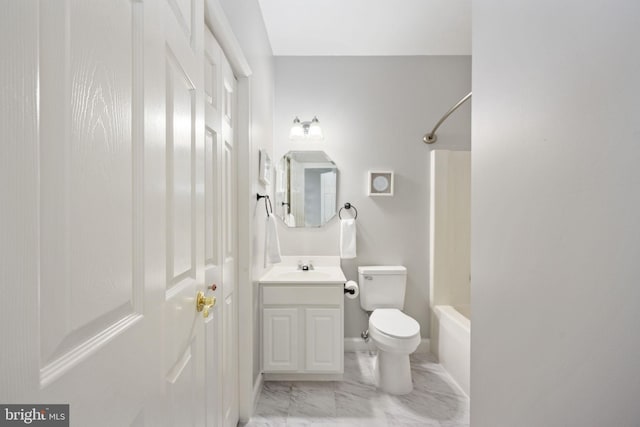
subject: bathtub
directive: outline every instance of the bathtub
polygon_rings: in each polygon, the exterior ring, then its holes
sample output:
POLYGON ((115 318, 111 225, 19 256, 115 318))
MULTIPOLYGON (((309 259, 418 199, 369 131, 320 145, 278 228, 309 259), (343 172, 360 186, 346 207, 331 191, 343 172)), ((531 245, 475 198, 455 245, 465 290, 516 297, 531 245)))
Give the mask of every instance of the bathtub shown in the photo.
POLYGON ((434 312, 438 325, 438 357, 441 364, 465 393, 469 397, 470 377, 470 306, 464 306, 454 307, 449 305, 438 305, 434 307, 434 312))

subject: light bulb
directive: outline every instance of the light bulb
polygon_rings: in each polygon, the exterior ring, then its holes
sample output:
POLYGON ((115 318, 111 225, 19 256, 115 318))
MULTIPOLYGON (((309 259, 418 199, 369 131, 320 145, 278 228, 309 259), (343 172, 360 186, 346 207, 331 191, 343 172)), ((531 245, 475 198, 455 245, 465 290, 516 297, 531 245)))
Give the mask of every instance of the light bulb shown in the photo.
POLYGON ((293 124, 290 130, 289 138, 292 139, 299 139, 304 137, 304 131, 301 123, 298 117, 296 117, 293 122, 293 124))
POLYGON ((321 128, 319 124, 319 120, 315 117, 314 117, 310 124, 310 126, 308 132, 308 138, 310 139, 319 140, 323 139, 323 133, 321 128))

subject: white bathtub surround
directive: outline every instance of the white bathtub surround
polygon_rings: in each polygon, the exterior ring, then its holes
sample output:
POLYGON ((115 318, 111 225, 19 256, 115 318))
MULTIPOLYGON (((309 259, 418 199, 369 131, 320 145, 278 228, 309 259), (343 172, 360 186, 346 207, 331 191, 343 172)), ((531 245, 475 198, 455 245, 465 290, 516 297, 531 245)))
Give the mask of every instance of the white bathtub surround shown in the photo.
POLYGON ((452 306, 440 305, 435 307, 434 312, 438 320, 439 330, 439 346, 438 351, 440 364, 449 372, 451 376, 468 397, 470 394, 470 320, 463 315, 464 309, 459 310, 452 306))
POLYGON ((345 372, 343 381, 326 383, 312 382, 266 382, 257 404, 256 413, 245 427, 270 426, 292 426, 318 424, 325 426, 374 427, 423 426, 460 427, 469 426, 469 400, 452 381, 446 371, 428 354, 412 354, 411 361, 414 390, 405 396, 395 396, 377 390, 374 381, 374 356, 367 352, 345 353, 345 372))
POLYGON ((430 175, 431 190, 430 195, 430 288, 431 326, 430 330, 431 346, 433 352, 447 370, 448 369, 465 393, 469 394, 469 382, 470 316, 464 317, 461 312, 470 312, 470 196, 471 152, 464 151, 432 150, 431 154, 430 175), (452 307, 460 307, 460 312, 452 307))

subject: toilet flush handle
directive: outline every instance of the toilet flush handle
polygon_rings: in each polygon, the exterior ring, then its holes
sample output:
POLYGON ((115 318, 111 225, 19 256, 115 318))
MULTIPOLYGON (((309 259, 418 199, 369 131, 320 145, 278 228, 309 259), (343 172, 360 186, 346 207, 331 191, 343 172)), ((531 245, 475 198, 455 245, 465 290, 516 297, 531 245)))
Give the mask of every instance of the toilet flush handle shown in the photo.
POLYGON ((364 279, 367 280, 373 280, 373 277, 370 275, 364 275, 364 279))

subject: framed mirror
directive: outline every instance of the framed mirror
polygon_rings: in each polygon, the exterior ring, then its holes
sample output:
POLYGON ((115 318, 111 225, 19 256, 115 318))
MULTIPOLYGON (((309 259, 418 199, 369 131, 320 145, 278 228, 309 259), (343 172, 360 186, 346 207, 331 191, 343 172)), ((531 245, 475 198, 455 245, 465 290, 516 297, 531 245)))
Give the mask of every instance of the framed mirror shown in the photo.
POLYGON ((334 162, 322 151, 289 151, 279 161, 276 168, 274 213, 289 227, 319 227, 325 224, 337 214, 337 181, 338 169, 334 162))

